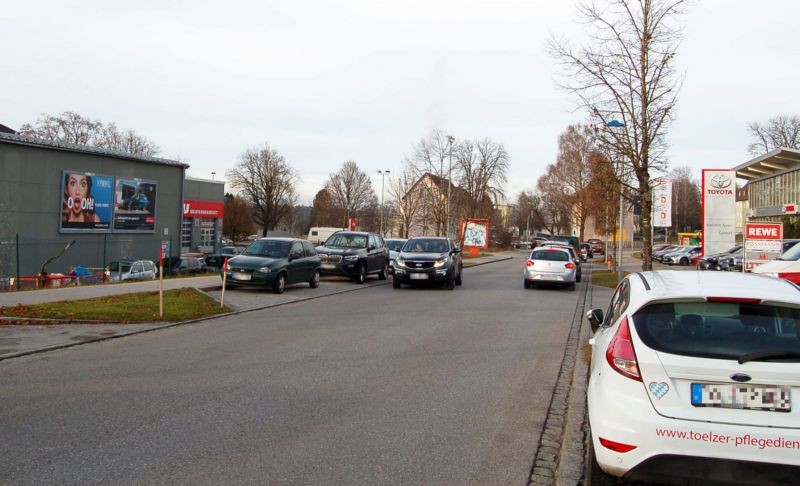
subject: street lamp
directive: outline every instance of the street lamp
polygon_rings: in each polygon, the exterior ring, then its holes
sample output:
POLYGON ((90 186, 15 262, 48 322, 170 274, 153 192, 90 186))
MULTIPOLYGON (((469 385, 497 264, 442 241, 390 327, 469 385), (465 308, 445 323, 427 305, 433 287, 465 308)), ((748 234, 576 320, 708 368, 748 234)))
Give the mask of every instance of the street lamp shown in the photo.
POLYGON ((380 221, 380 233, 382 238, 384 236, 383 221, 384 197, 384 179, 386 175, 390 174, 390 170, 378 170, 377 173, 382 176, 381 193, 380 221))
POLYGON ((212 180, 214 180, 215 176, 216 173, 213 171, 211 172, 212 180))
POLYGON ((452 135, 448 135, 447 138, 449 145, 449 164, 448 183, 447 206, 447 224, 446 229, 447 235, 449 238, 451 234, 450 229, 450 203, 451 197, 452 175, 452 147, 455 139, 452 135))
MULTIPOLYGON (((622 263, 623 251, 622 253, 623 235, 624 220, 623 209, 622 172, 622 161, 618 160, 617 162, 619 170, 618 181, 620 185, 619 214, 619 229, 618 242, 617 277, 619 283, 622 279, 622 263)), ((607 125, 610 128, 625 128, 625 124, 613 118, 607 125)))

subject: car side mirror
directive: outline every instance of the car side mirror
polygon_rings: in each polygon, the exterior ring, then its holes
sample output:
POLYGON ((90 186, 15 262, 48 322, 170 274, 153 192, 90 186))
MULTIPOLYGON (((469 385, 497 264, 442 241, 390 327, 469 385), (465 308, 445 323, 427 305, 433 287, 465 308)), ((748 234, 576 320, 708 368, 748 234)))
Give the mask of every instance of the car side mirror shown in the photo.
POLYGON ((589 310, 586 314, 587 319, 589 322, 593 333, 597 331, 602 324, 604 318, 602 309, 596 309, 598 308, 589 310))

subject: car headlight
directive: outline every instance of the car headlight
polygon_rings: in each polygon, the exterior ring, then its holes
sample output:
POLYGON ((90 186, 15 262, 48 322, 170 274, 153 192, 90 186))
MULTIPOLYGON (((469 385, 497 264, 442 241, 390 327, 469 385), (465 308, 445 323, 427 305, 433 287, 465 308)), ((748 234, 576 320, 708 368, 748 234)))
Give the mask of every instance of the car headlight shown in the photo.
POLYGON ((271 271, 271 269, 270 268, 265 266, 258 269, 259 272, 264 273, 270 273, 271 271))
POLYGON ((353 262, 358 260, 360 256, 356 255, 353 255, 349 256, 345 256, 343 260, 353 262))
POLYGON ((395 265, 399 266, 400 267, 405 267, 405 263, 404 260, 398 257, 395 261, 395 265))
POLYGON ((448 263, 449 259, 447 257, 443 257, 445 258, 442 258, 435 260, 434 264, 434 268, 438 268, 443 266, 448 263))

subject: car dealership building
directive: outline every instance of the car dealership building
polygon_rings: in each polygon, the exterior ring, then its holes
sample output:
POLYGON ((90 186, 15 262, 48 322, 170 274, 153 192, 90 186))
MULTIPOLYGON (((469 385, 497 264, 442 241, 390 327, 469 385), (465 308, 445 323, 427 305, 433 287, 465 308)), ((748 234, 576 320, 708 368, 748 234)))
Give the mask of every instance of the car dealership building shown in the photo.
POLYGON ((112 261, 122 259, 157 259, 165 242, 170 256, 191 251, 213 251, 221 238, 224 201, 224 183, 186 177, 187 164, 162 158, 144 157, 81 145, 38 139, 0 131, 0 279, 37 274, 41 271, 66 273, 71 267, 102 268, 112 261))

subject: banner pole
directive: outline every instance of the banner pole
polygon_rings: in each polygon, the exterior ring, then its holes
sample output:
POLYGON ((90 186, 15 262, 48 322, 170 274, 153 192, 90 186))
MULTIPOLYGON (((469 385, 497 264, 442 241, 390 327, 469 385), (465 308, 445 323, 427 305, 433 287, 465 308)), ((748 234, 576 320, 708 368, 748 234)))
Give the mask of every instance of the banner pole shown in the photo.
POLYGON ((163 320, 163 262, 164 250, 162 244, 159 259, 159 315, 163 320))

